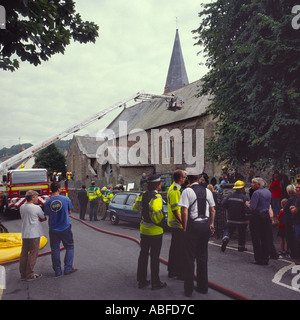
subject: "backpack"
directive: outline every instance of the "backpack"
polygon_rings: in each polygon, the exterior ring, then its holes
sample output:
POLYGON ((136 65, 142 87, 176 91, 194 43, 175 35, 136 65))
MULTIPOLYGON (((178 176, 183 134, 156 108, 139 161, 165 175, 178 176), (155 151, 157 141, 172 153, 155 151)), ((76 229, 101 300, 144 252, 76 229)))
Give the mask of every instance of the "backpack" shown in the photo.
POLYGON ((145 222, 154 224, 158 226, 163 227, 165 223, 165 217, 158 223, 157 223, 151 219, 150 214, 150 202, 156 198, 158 194, 156 192, 152 191, 147 191, 143 193, 142 200, 142 216, 145 222))
POLYGON ((149 223, 153 222, 152 221, 150 217, 149 208, 150 210, 149 205, 150 201, 155 198, 156 194, 154 191, 147 191, 143 193, 142 200, 142 216, 143 216, 145 221, 149 223))

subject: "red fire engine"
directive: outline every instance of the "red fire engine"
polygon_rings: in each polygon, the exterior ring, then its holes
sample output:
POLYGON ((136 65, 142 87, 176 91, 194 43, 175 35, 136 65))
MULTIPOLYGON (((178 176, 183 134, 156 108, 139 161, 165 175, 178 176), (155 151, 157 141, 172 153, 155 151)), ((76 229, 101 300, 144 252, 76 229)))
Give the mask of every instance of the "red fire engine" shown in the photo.
POLYGON ((39 193, 39 205, 43 206, 46 201, 50 196, 49 177, 46 169, 21 169, 19 170, 9 170, 6 175, 3 176, 3 182, 5 183, 6 189, 4 192, 5 206, 5 212, 7 213, 13 211, 18 212, 20 207, 25 203, 25 195, 28 190, 33 190, 39 193))
MULTIPOLYGON (((18 213, 21 206, 26 202, 25 195, 28 190, 33 190, 38 192, 39 205, 43 207, 46 200, 50 198, 51 194, 50 186, 51 182, 48 173, 46 169, 18 169, 16 170, 9 170, 6 175, 3 176, 3 181, 6 187, 4 193, 4 207, 5 213, 18 213)), ((63 185, 60 193, 63 195, 68 195, 68 188, 66 185, 63 189, 63 185)))

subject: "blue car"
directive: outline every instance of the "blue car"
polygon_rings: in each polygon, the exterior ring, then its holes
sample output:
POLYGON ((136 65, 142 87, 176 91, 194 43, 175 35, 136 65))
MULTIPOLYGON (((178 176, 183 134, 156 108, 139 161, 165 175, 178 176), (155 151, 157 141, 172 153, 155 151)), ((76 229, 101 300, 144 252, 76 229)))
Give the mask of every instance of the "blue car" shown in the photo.
MULTIPOLYGON (((111 224, 116 225, 121 221, 119 220, 134 223, 140 223, 141 218, 141 214, 139 212, 135 212, 132 207, 136 199, 140 194, 139 192, 122 192, 115 194, 110 203, 108 209, 108 213, 110 217, 111 224)), ((166 218, 167 216, 167 204, 163 199, 163 211, 166 218)))

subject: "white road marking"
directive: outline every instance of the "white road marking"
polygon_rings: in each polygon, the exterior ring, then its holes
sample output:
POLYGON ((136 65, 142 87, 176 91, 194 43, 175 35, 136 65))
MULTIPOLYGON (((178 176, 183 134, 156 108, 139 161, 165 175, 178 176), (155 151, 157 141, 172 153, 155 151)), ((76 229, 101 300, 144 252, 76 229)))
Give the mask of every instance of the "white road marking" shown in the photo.
POLYGON ((300 290, 289 285, 285 284, 281 282, 282 278, 286 272, 287 272, 295 266, 295 263, 291 263, 291 264, 287 266, 282 268, 277 272, 272 280, 272 282, 276 284, 284 287, 297 292, 300 293, 300 290))
MULTIPOLYGON (((291 286, 281 282, 282 279, 285 273, 292 269, 295 265, 295 263, 291 263, 291 261, 285 259, 279 258, 280 261, 288 263, 289 265, 282 268, 277 271, 272 280, 272 282, 276 284, 286 288, 294 291, 300 293, 300 289, 295 288, 291 286)), ((209 241, 209 244, 216 246, 221 247, 221 245, 216 243, 212 241, 209 241)), ((227 245, 226 250, 228 249, 234 251, 238 251, 238 249, 228 246, 227 245)), ((254 255, 254 253, 250 251, 246 251, 242 253, 250 254, 254 255)))

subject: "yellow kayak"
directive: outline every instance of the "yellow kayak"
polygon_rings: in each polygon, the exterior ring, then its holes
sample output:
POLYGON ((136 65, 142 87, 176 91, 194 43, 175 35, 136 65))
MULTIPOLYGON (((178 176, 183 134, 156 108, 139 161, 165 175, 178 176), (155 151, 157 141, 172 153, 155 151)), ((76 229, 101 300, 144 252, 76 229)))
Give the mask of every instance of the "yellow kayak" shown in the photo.
MULTIPOLYGON (((20 233, 0 233, 0 262, 3 262, 15 259, 20 257, 22 246, 22 234, 20 233)), ((42 236, 40 240, 40 249, 44 247, 45 246, 47 242, 47 238, 43 236, 42 236)))

